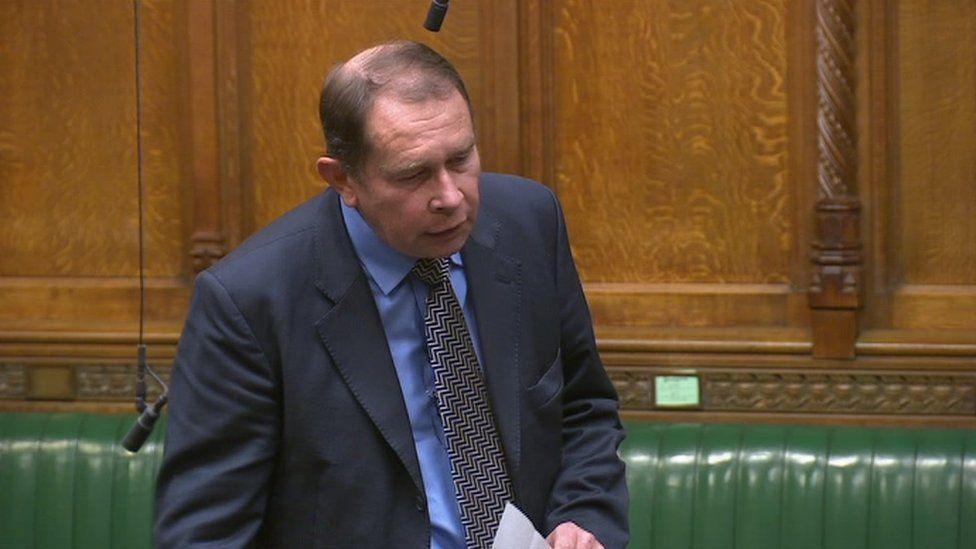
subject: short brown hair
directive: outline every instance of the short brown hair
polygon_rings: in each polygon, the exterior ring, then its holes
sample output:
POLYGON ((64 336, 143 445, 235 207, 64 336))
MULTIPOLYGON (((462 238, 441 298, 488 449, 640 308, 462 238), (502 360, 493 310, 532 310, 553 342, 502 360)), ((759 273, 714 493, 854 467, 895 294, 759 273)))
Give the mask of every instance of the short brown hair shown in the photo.
POLYGON ((378 96, 384 93, 394 93, 401 101, 420 102, 433 98, 446 98, 456 89, 464 99, 473 118, 470 100, 463 81, 454 66, 441 55, 426 45, 408 40, 398 40, 378 45, 361 52, 349 60, 332 68, 325 80, 320 98, 319 112, 329 156, 341 161, 346 170, 359 175, 367 156, 369 146, 366 135, 366 116, 378 96))

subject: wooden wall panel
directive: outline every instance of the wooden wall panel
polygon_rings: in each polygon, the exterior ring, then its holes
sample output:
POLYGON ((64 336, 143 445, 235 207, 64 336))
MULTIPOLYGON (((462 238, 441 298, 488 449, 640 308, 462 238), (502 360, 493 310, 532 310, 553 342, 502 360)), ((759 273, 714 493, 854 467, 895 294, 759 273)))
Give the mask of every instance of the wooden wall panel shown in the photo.
POLYGON ((976 9, 966 2, 912 0, 898 2, 896 39, 897 145, 894 153, 899 162, 897 189, 900 231, 898 259, 903 281, 908 284, 976 284, 976 131, 976 9))
POLYGON ((542 20, 541 56, 552 59, 541 64, 543 91, 551 96, 541 131, 551 134, 541 149, 550 164, 537 172, 551 175, 565 210, 575 254, 599 330, 609 334, 618 327, 763 326, 772 329, 810 325, 802 289, 806 262, 800 230, 809 227, 805 219, 798 220, 796 206, 809 193, 794 186, 804 178, 792 171, 791 151, 804 144, 790 141, 791 88, 787 81, 788 66, 796 51, 790 47, 790 19, 802 18, 786 2, 754 1, 736 3, 628 1, 605 4, 569 0, 525 11, 542 20))
MULTIPOLYGON (((131 3, 108 3, 95 11, 87 1, 67 2, 5 2, 0 5, 0 32, 9 55, 2 56, 0 91, 0 241, 0 276, 134 276, 137 272, 137 193, 136 176, 133 13, 131 3)), ((147 4, 144 33, 146 41, 157 46, 144 54, 146 177, 148 184, 150 224, 149 242, 154 253, 149 272, 159 277, 179 274, 181 249, 180 218, 178 183, 179 179, 177 88, 173 79, 175 64, 170 3, 147 4)))
POLYGON ((895 235, 892 252, 892 328, 915 330, 976 330, 976 153, 976 10, 971 2, 901 1, 894 10, 894 29, 892 108, 894 114, 892 204, 891 218, 895 235))
POLYGON ((131 36, 118 47, 119 37, 131 28, 131 7, 119 4, 98 14, 78 2, 55 5, 40 3, 3 3, 0 18, 4 40, 18 56, 4 56, 3 79, 0 83, 4 159, 0 164, 3 198, 0 202, 0 255, 4 256, 3 274, 9 276, 64 275, 113 276, 130 275, 134 269, 134 230, 123 236, 121 230, 135 211, 135 165, 132 60, 133 52, 131 36))
POLYGON ((555 182, 563 201, 581 272, 587 282, 645 282, 782 283, 788 280, 788 259, 794 245, 787 163, 786 30, 787 3, 778 1, 718 2, 648 2, 624 1, 605 4, 577 1, 563 2, 554 10, 555 182))
POLYGON ((395 38, 408 38, 426 42, 449 58, 463 75, 475 108, 484 168, 490 170, 514 163, 508 158, 517 154, 517 148, 504 148, 497 134, 509 126, 517 138, 517 112, 507 105, 518 105, 514 79, 509 81, 510 89, 497 89, 505 84, 504 78, 494 78, 501 72, 493 70, 493 58, 512 50, 517 38, 510 30, 491 26, 514 2, 463 2, 451 6, 448 23, 438 35, 427 32, 421 27, 429 2, 417 1, 342 2, 254 1, 245 4, 239 39, 243 79, 239 93, 243 98, 242 131, 245 233, 261 227, 324 187, 313 166, 325 148, 318 115, 318 97, 325 75, 332 66, 368 46, 395 38), (495 101, 494 93, 507 94, 508 101, 495 101), (502 110, 492 107, 499 104, 506 105, 502 110))
MULTIPOLYGON (((177 278, 189 283, 186 235, 187 227, 186 204, 187 152, 185 92, 187 84, 185 69, 185 10, 183 6, 170 0, 154 0, 141 2, 140 25, 140 91, 142 118, 142 164, 144 191, 144 214, 146 274, 151 277, 177 278)), ((133 233, 133 218, 129 217, 127 230, 133 233)))
MULTIPOLYGON (((106 3, 94 11, 88 1, 58 2, 0 2, 0 34, 6 54, 0 61, 0 249, 0 325, 25 329, 74 325, 95 331, 127 325, 134 329, 137 316, 138 232, 134 13, 132 3, 106 3)), ((181 195, 181 161, 180 89, 174 3, 143 2, 141 26, 142 44, 143 175, 145 183, 147 272, 165 298, 184 270, 184 246, 181 195)), ((168 301, 156 304, 156 310, 168 310, 170 320, 183 317, 168 301)), ((174 303, 185 304, 185 294, 174 303)))

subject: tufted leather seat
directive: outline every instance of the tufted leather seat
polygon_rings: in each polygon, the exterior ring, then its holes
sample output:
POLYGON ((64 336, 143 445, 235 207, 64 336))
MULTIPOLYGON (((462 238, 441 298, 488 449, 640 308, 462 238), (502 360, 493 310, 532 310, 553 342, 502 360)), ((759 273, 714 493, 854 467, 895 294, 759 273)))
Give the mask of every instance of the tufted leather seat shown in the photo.
POLYGON ((976 431, 846 427, 631 423, 622 453, 628 465, 628 485, 631 491, 631 548, 781 549, 976 549, 976 431))
MULTIPOLYGON (((621 454, 627 462, 631 502, 632 548, 785 549, 976 549, 976 431, 843 427, 630 423, 621 454)), ((161 425, 138 455, 127 454, 118 444, 134 418, 130 416, 75 414, 0 414, 0 548, 151 548, 152 484, 162 456, 161 425)))
POLYGON ((0 413, 0 549, 61 548, 151 548, 152 501, 155 477, 162 455, 162 429, 158 427, 139 454, 130 454, 118 444, 132 424, 134 416, 111 415, 0 413))

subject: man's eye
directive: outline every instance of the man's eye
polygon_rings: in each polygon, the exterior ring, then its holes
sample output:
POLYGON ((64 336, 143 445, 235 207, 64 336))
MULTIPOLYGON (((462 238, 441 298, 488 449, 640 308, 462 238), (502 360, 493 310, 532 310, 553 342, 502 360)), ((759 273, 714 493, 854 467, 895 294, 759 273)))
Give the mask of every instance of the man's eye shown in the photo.
POLYGON ((422 170, 417 171, 408 173, 397 177, 397 180, 403 182, 409 182, 414 181, 419 179, 426 173, 422 170))
POLYGON ((470 157, 470 153, 464 153, 466 154, 456 156, 450 159, 448 163, 452 166, 462 166, 467 162, 470 157))

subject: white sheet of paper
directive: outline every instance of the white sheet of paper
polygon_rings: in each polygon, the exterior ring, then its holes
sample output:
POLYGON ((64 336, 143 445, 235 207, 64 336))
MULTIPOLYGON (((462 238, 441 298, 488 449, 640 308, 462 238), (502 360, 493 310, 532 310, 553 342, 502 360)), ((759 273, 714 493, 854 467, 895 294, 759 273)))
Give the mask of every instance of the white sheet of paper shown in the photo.
POLYGON ((518 509, 510 503, 507 503, 492 545, 492 549, 551 549, 543 537, 537 532, 529 519, 518 509))

